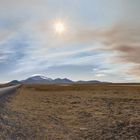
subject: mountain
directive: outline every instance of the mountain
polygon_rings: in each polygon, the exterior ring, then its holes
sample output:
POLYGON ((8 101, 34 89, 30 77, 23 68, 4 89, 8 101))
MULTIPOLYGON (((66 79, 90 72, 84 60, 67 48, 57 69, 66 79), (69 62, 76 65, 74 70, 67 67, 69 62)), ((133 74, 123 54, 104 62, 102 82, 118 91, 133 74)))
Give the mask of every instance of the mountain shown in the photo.
POLYGON ((53 81, 55 83, 61 84, 59 83, 63 84, 67 84, 74 83, 73 81, 66 78, 62 79, 58 78, 53 81))
POLYGON ((100 83, 104 83, 106 82, 101 82, 96 80, 86 81, 77 81, 75 82, 69 79, 65 78, 61 79, 61 78, 54 79, 48 78, 44 76, 36 75, 37 76, 32 76, 24 80, 19 81, 15 80, 11 81, 9 84, 13 85, 20 84, 70 84, 74 83, 81 84, 93 84, 91 83, 96 84, 100 83))
POLYGON ((101 81, 95 80, 91 80, 89 81, 78 81, 75 83, 83 84, 97 83, 95 84, 99 83, 103 83, 101 81))
POLYGON ((17 80, 14 80, 8 83, 10 85, 14 85, 21 84, 21 82, 17 80))
POLYGON ((39 76, 34 76, 30 77, 25 80, 20 81, 25 84, 44 84, 53 82, 53 79, 42 76, 41 76, 37 75, 39 76))
POLYGON ((42 76, 38 76, 40 75, 36 76, 33 76, 21 81, 23 84, 69 84, 74 82, 66 78, 62 79, 61 78, 53 79, 42 76))

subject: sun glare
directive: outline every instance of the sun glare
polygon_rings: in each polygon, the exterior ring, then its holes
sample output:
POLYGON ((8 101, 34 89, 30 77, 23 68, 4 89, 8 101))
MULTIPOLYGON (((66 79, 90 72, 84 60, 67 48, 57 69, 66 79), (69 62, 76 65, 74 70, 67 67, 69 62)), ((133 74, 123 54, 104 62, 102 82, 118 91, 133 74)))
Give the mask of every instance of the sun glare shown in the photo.
POLYGON ((61 33, 65 32, 65 26, 63 22, 56 22, 54 27, 56 32, 56 33, 63 34, 61 33))

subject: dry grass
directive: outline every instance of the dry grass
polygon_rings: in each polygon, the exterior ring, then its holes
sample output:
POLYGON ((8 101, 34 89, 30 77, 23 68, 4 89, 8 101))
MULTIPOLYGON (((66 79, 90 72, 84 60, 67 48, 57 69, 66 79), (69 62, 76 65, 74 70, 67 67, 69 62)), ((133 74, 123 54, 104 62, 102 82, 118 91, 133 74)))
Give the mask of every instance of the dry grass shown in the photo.
POLYGON ((140 139, 140 86, 132 86, 126 85, 126 86, 110 84, 104 85, 40 85, 30 85, 22 86, 18 92, 14 96, 7 98, 9 99, 5 104, 0 120, 2 120, 0 131, 1 139, 14 139, 45 140, 135 140, 140 139))

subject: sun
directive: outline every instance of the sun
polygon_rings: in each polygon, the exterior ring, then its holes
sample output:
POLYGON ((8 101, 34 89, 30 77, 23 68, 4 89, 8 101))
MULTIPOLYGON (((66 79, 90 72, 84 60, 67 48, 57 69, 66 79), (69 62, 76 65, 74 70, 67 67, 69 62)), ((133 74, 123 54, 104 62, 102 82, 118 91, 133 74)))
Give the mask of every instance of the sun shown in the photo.
POLYGON ((57 33, 61 34, 65 32, 66 29, 64 23, 60 21, 58 22, 56 22, 54 26, 56 33, 57 33))

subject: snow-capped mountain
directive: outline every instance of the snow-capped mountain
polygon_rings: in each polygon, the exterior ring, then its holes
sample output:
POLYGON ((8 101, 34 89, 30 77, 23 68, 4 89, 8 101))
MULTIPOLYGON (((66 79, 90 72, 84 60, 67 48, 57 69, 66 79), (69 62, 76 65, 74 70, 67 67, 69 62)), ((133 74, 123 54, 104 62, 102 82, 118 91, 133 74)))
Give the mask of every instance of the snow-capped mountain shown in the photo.
POLYGON ((21 83, 28 84, 36 84, 34 83, 41 84, 55 84, 68 83, 66 84, 71 83, 72 83, 74 82, 66 78, 62 79, 59 78, 55 79, 48 78, 44 76, 36 75, 38 76, 33 76, 21 81, 21 83))
POLYGON ((75 82, 69 79, 65 78, 61 79, 61 78, 54 79, 50 78, 40 75, 34 75, 36 76, 32 76, 24 80, 19 81, 15 80, 10 82, 10 84, 18 84, 16 83, 21 84, 19 83, 24 84, 70 84, 74 83, 81 84, 88 84, 92 83, 96 84, 100 83, 104 83, 105 82, 96 81, 98 80, 84 81, 77 81, 75 82))

